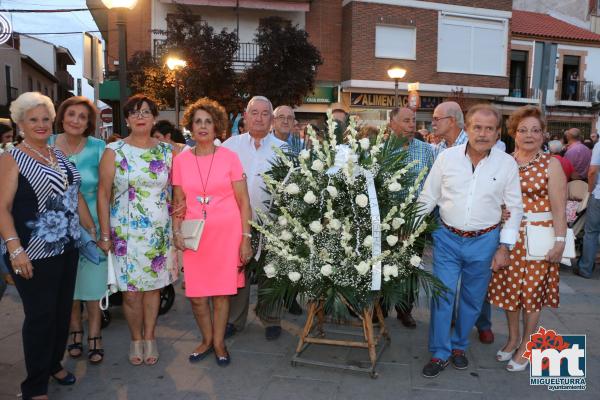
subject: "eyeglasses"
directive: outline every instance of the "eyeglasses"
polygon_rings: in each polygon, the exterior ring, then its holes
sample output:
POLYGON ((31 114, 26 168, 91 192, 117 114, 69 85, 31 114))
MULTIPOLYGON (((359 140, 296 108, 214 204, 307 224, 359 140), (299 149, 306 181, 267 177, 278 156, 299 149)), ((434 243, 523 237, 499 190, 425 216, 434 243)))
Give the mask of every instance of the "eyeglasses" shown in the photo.
POLYGON ((543 133, 543 130, 540 128, 533 128, 528 130, 527 128, 518 128, 516 132, 521 135, 524 135, 528 133, 528 132, 534 135, 538 135, 543 133))
POLYGON ((131 111, 129 114, 129 116, 136 118, 148 118, 152 116, 152 112, 148 109, 143 109, 145 110, 139 110, 131 111))
POLYGON ((449 118, 452 118, 452 116, 436 117, 435 116, 431 119, 433 119, 433 121, 438 122, 441 120, 449 118))
POLYGON ((292 122, 294 119, 294 117, 290 116, 288 116, 280 115, 276 117, 276 119, 282 122, 286 121, 288 122, 292 122))

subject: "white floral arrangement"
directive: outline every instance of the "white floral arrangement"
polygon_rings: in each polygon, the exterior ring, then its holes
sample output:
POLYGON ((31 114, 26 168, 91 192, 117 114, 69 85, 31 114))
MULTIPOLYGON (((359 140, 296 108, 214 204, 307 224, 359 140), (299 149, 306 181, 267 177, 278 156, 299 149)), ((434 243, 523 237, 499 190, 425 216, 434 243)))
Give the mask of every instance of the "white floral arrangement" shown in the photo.
POLYGON ((9 142, 9 143, 4 144, 0 144, 0 154, 4 153, 2 152, 7 152, 11 150, 11 149, 15 147, 16 143, 9 142))
POLYGON ((347 304, 359 310, 381 297, 388 306, 403 301, 407 292, 419 284, 428 291, 440 292, 442 286, 433 276, 421 268, 422 261, 416 248, 423 248, 423 234, 430 231, 433 225, 430 219, 419 217, 420 206, 416 202, 417 192, 427 172, 424 168, 415 176, 411 171, 417 162, 406 163, 406 151, 401 151, 404 141, 393 136, 385 140, 385 126, 381 127, 376 138, 358 138, 355 121, 351 119, 343 139, 331 115, 328 113, 328 131, 324 138, 319 138, 309 127, 306 148, 298 153, 277 150, 279 158, 270 173, 264 175, 266 187, 272 198, 270 213, 259 213, 260 223, 252 223, 262 236, 262 247, 267 253, 262 271, 258 271, 264 280, 259 307, 271 307, 291 302, 298 293, 305 301, 324 300, 329 311, 345 313, 347 304))

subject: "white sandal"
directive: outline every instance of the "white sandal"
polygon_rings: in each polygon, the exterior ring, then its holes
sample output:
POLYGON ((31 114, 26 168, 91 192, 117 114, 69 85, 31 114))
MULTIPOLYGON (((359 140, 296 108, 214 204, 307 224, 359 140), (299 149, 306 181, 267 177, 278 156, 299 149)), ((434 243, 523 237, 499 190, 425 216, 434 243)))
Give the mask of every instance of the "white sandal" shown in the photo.
POLYGON ((499 362, 505 362, 510 360, 516 351, 518 347, 513 350, 509 352, 505 352, 501 350, 503 349, 498 350, 496 354, 496 360, 499 362))
POLYGON ((529 360, 526 360, 526 362, 522 364, 520 364, 511 359, 507 365, 506 370, 510 372, 520 372, 525 370, 529 364, 529 360))

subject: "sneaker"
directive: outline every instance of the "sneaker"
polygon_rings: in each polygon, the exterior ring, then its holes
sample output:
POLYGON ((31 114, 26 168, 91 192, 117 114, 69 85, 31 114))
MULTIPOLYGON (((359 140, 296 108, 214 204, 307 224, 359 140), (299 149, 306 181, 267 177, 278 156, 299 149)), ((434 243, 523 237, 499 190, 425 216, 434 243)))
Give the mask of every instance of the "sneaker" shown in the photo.
POLYGON ((479 339, 481 343, 486 344, 492 344, 494 341, 494 335, 491 329, 486 329, 488 330, 480 330, 479 333, 479 339))
POLYGON ((451 361, 454 368, 459 370, 463 370, 467 368, 468 366, 468 360, 466 356, 465 355, 465 351, 463 350, 454 349, 450 358, 450 362, 451 361))
POLYGON ((422 375, 427 378, 432 378, 437 377, 440 373, 442 371, 447 367, 449 363, 448 360, 443 360, 436 358, 432 358, 428 364, 426 364, 422 371, 422 375))

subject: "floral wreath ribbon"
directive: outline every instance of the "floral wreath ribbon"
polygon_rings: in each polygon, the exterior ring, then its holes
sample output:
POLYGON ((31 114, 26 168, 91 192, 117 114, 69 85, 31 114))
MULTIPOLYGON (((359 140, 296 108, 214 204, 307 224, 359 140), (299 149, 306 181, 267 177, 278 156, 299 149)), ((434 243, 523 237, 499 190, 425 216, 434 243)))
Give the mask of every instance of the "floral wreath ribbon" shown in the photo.
MULTIPOLYGON (((377 196, 373 173, 359 166, 358 171, 355 170, 355 176, 359 173, 365 177, 369 202, 372 227, 371 235, 373 239, 372 244, 372 258, 378 258, 381 254, 381 224, 380 213, 377 196)), ((337 173, 347 164, 351 157, 357 158, 356 154, 350 149, 348 145, 337 145, 334 164, 326 173, 331 176, 337 173)), ((372 267, 371 290, 376 291, 381 289, 381 277, 382 273, 381 262, 379 259, 372 267)))

